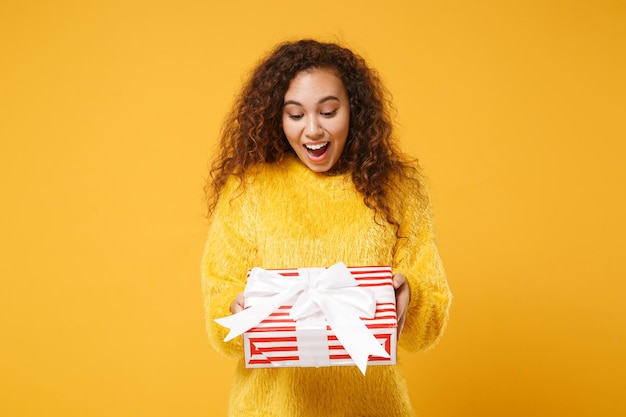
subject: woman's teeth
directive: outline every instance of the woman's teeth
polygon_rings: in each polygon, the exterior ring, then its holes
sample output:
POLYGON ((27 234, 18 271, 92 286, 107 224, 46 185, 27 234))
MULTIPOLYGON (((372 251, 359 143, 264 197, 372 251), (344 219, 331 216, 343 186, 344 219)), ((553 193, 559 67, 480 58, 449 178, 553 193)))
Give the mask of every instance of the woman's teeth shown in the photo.
POLYGON ((318 150, 328 145, 328 142, 324 142, 326 143, 318 144, 305 144, 305 147, 310 150, 318 150))

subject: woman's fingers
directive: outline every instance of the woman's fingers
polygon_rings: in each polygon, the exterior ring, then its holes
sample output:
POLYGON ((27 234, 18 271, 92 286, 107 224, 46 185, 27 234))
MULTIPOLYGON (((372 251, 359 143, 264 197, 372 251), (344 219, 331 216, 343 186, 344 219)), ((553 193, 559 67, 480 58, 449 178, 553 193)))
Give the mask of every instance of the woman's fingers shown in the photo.
POLYGON ((396 307, 396 311, 398 322, 398 340, 402 332, 410 299, 410 291, 408 282, 403 274, 399 273, 395 273, 393 277, 393 284, 395 289, 396 307))
POLYGON ((236 295, 235 300, 231 303, 230 310, 232 314, 238 313, 244 309, 244 302, 245 298, 243 293, 240 293, 236 295))

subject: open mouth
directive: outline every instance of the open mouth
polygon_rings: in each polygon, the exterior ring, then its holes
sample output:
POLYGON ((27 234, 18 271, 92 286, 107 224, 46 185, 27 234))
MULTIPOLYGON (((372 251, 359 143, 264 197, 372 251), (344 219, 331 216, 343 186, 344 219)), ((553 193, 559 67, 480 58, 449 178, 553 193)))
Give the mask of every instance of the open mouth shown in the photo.
POLYGON ((305 144, 304 146, 308 153, 308 154, 314 158, 319 158, 323 156, 326 152, 328 150, 328 146, 331 142, 322 142, 324 143, 314 144, 305 144))

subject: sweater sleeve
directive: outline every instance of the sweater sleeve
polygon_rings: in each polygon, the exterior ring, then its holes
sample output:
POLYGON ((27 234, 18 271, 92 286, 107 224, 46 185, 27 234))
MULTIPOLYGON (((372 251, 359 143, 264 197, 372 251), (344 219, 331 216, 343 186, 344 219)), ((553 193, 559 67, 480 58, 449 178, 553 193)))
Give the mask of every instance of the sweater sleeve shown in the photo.
POLYGON ((449 309, 452 297, 437 248, 433 228, 433 220, 430 202, 421 202, 417 196, 405 195, 401 216, 398 242, 394 256, 394 271, 405 275, 408 281, 410 289, 410 300, 403 331, 398 344, 403 348, 411 351, 424 350, 434 345, 442 334, 448 319, 449 309))
POLYGON ((231 178, 224 187, 221 193, 210 222, 207 239, 201 265, 201 271, 206 323, 209 340, 217 350, 229 356, 243 355, 242 337, 237 337, 228 342, 223 342, 229 330, 216 323, 214 319, 231 315, 230 306, 236 295, 244 290, 247 270, 253 266, 256 255, 254 228, 254 205, 249 202, 252 201, 250 187, 238 187, 238 182, 235 178, 231 178))

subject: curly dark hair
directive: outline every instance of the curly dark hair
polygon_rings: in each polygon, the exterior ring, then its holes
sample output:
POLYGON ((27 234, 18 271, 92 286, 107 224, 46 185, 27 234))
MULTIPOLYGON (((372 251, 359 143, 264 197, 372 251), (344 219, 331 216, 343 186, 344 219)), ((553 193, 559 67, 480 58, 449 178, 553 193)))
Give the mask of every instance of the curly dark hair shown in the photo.
POLYGON ((207 193, 209 216, 213 211, 221 190, 232 174, 244 178, 248 167, 261 163, 271 163, 280 162, 286 154, 295 154, 283 132, 282 121, 284 97, 293 78, 301 72, 312 69, 331 69, 340 77, 346 89, 350 106, 350 125, 345 147, 337 164, 343 172, 350 172, 356 188, 364 197, 364 203, 397 229, 398 222, 387 200, 401 197, 398 180, 403 176, 419 187, 419 174, 417 164, 410 161, 399 151, 393 136, 390 95, 384 87, 379 76, 362 57, 337 44, 306 39, 281 44, 268 55, 254 70, 235 102, 222 128, 218 156, 214 162, 205 189, 207 193))

